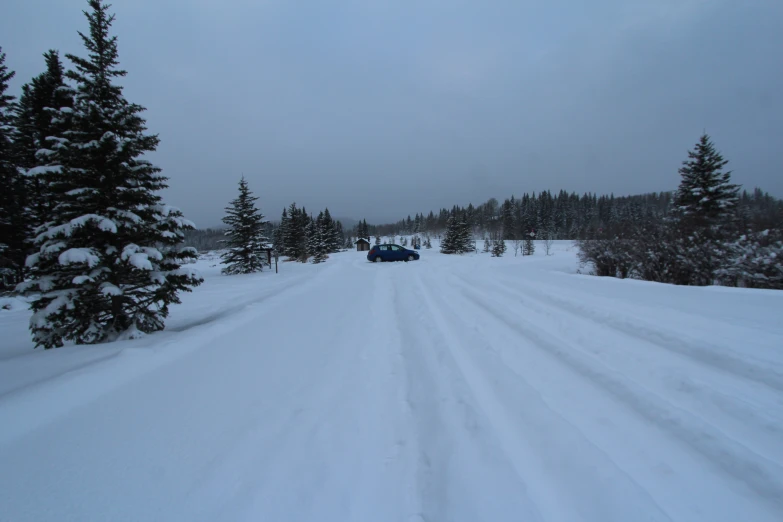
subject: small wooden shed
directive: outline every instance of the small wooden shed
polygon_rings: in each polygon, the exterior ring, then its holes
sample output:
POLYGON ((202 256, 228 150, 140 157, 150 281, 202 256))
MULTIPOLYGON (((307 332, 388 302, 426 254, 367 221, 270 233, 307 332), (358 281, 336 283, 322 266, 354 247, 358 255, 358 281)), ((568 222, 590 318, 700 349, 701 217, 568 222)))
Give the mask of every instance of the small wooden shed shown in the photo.
POLYGON ((370 241, 367 239, 363 238, 359 238, 355 243, 357 248, 357 251, 369 251, 370 249, 370 241))

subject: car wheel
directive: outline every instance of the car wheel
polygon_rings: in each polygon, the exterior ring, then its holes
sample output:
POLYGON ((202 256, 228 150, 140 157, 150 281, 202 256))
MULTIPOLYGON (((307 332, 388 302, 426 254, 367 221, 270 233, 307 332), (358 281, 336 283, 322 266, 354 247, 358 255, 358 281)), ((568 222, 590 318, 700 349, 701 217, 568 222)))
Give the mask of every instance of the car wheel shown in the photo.
POLYGON ((415 259, 416 258, 412 255, 409 255, 407 260, 410 261, 414 261, 415 259))
POLYGON ((377 263, 381 262, 382 260, 380 256, 377 256, 374 258, 374 262, 377 263))

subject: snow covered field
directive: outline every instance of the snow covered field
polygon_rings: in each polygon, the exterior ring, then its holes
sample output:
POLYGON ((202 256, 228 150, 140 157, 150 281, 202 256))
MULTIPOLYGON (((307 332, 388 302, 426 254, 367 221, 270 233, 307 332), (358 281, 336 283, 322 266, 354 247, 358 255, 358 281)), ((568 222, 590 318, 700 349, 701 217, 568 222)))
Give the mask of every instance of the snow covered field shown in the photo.
POLYGON ((489 254, 447 256, 425 249, 419 262, 375 265, 358 252, 339 253, 322 265, 281 264, 280 274, 221 277, 214 258, 198 262, 207 282, 174 307, 165 332, 136 341, 34 352, 27 329, 28 311, 17 303, 0 312, 0 521, 354 521, 358 522, 555 521, 783 521, 783 292, 718 288, 687 288, 578 275, 575 256, 566 241, 550 256, 490 258, 489 254))

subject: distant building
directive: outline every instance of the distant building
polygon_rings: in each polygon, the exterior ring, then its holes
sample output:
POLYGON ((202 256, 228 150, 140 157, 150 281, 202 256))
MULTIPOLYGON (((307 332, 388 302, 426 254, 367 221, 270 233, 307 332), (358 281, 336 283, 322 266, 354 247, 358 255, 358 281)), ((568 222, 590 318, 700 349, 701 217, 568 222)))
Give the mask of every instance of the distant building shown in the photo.
POLYGON ((370 243, 369 239, 363 238, 359 238, 355 243, 357 247, 357 251, 369 251, 370 249, 370 243))

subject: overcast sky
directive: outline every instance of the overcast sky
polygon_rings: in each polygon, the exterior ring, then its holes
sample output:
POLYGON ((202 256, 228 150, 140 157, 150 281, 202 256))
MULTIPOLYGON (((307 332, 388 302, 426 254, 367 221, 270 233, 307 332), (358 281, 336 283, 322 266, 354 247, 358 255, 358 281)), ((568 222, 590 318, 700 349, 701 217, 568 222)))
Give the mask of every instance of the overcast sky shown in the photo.
MULTIPOLYGON (((152 158, 171 179, 165 201, 179 207, 201 227, 217 225, 243 173, 266 215, 277 220, 283 207, 294 200, 314 211, 326 206, 337 216, 388 222, 416 212, 545 189, 623 194, 675 189, 678 182, 677 168, 705 128, 729 162, 736 182, 783 196, 783 0, 297 0, 114 0, 121 65, 130 73, 124 80, 126 98, 146 107, 149 130, 160 135, 161 145, 152 158)), ((76 30, 87 31, 84 0, 3 0, 0 39, 9 67, 17 72, 13 90, 43 70, 42 53, 50 48, 85 55, 76 30)))

